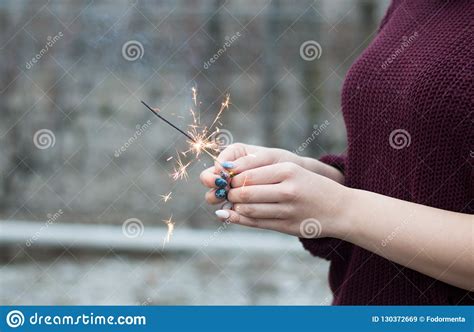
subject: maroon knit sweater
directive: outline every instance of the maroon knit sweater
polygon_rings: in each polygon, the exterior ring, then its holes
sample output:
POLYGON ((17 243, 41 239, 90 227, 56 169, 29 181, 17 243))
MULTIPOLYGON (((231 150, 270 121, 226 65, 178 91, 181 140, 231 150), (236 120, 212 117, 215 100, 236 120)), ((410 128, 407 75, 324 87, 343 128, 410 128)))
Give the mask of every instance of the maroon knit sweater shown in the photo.
MULTIPOLYGON (((474 143, 473 34, 474 1, 465 0, 440 1, 435 0, 393 0, 374 40, 348 72, 342 91, 342 109, 347 129, 348 147, 347 156, 324 156, 322 161, 339 168, 345 175, 345 185, 428 206, 474 215, 474 143)), ((350 243, 332 238, 301 239, 305 248, 314 255, 330 260, 329 282, 334 295, 334 304, 383 304, 390 305, 423 304, 427 305, 474 304, 474 294, 452 286, 390 261, 350 243)), ((383 217, 378 221, 384 223, 383 217)))

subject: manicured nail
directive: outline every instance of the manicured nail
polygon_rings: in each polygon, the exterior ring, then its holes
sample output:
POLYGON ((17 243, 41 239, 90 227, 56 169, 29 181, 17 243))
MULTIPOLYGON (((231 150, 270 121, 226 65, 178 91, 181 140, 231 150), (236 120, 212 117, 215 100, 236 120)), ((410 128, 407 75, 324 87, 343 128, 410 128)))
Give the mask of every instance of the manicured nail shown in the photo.
POLYGON ((230 177, 229 173, 222 171, 221 170, 220 175, 221 177, 226 180, 230 177))
POLYGON ((231 169, 235 167, 235 164, 234 163, 225 161, 225 162, 222 163, 222 167, 226 168, 227 169, 231 169))
POLYGON ((227 194, 225 189, 221 188, 222 189, 217 189, 215 192, 215 196, 219 199, 221 199, 226 198, 227 194))
POLYGON ((218 218, 226 219, 230 217, 230 213, 228 211, 224 210, 219 210, 215 211, 215 213, 218 218))
POLYGON ((215 181, 215 185, 219 188, 224 188, 228 185, 227 181, 221 178, 217 178, 215 181))

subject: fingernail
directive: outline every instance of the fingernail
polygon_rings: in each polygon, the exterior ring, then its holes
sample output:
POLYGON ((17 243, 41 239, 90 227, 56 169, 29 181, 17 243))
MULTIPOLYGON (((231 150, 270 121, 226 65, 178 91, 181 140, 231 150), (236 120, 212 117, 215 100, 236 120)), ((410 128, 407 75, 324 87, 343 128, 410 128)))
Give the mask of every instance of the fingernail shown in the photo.
POLYGON ((234 163, 225 161, 225 162, 222 163, 222 167, 226 168, 227 169, 231 169, 235 167, 234 163))
POLYGON ((228 211, 224 210, 219 210, 215 211, 215 213, 218 218, 226 219, 230 217, 230 213, 228 211))
POLYGON ((215 185, 219 188, 224 188, 228 185, 227 181, 221 178, 217 178, 215 181, 215 185))
POLYGON ((215 196, 220 199, 226 198, 227 193, 226 193, 225 189, 221 189, 223 188, 216 190, 215 192, 215 196))
POLYGON ((222 171, 221 170, 220 175, 221 177, 226 180, 228 179, 230 175, 229 174, 229 173, 222 171))

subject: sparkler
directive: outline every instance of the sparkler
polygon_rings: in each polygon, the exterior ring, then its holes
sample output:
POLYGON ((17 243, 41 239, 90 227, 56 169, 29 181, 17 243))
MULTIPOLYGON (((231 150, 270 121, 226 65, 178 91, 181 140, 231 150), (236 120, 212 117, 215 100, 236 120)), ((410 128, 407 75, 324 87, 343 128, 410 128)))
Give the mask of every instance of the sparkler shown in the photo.
MULTIPOLYGON (((171 122, 161 115, 153 108, 143 101, 140 102, 151 111, 156 116, 186 137, 189 148, 185 151, 181 153, 185 156, 190 152, 194 153, 196 158, 203 152, 210 156, 214 160, 220 164, 215 154, 219 152, 220 147, 218 143, 215 139, 219 132, 219 128, 215 126, 218 122, 223 112, 230 107, 230 95, 226 94, 224 101, 222 102, 219 110, 211 125, 209 127, 200 125, 200 115, 196 116, 196 112, 191 108, 190 110, 193 120, 192 124, 189 125, 189 130, 186 132, 171 122)), ((172 174, 173 180, 187 178, 187 168, 191 163, 183 163, 179 157, 177 160, 177 166, 172 174)), ((197 96, 197 91, 194 86, 192 89, 192 97, 194 105, 197 107, 198 103, 197 96)))
MULTIPOLYGON (((195 109, 191 108, 189 111, 192 116, 193 121, 189 126, 187 131, 183 130, 158 113, 160 111, 153 108, 143 101, 140 102, 156 116, 186 137, 189 146, 187 150, 177 154, 176 161, 176 165, 171 175, 174 181, 188 178, 187 168, 192 164, 192 161, 184 162, 180 156, 187 157, 188 153, 193 153, 197 160, 203 151, 213 159, 213 160, 222 165, 217 159, 216 154, 221 150, 216 138, 219 134, 219 128, 215 125, 219 123, 220 118, 223 112, 230 107, 230 95, 226 94, 224 99, 217 114, 209 127, 200 125, 200 114, 197 110, 199 102, 197 96, 197 89, 192 86, 192 98, 195 109)), ((163 241, 163 247, 169 242, 173 234, 175 224, 172 220, 172 216, 168 219, 163 221, 168 227, 167 233, 163 241)), ((171 192, 165 195, 160 195, 164 203, 171 199, 171 192)), ((170 161, 174 157, 169 157, 166 161, 170 161)), ((233 173, 229 171, 229 175, 232 177, 233 173)))

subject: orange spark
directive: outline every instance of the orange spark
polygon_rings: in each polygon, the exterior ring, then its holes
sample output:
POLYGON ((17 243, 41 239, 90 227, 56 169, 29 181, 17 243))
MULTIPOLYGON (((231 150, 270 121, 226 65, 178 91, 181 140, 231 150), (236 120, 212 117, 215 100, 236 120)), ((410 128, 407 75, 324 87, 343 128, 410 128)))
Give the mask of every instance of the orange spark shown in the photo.
POLYGON ((226 94, 225 99, 221 104, 221 107, 219 111, 211 125, 210 128, 212 128, 216 122, 220 119, 220 117, 224 110, 228 109, 228 108, 230 104, 230 94, 226 94))
POLYGON ((171 174, 173 179, 175 180, 182 179, 187 179, 188 177, 187 168, 191 165, 191 161, 185 164, 181 159, 179 155, 178 154, 177 163, 172 174, 171 174))

